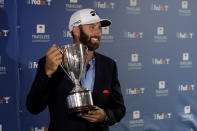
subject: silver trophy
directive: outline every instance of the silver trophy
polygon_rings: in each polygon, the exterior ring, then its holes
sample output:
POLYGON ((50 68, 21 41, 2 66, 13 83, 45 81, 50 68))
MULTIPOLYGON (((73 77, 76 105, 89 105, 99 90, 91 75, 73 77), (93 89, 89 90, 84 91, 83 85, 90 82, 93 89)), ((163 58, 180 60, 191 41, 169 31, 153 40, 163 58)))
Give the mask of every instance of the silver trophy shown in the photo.
POLYGON ((69 113, 88 112, 87 111, 96 109, 95 108, 93 105, 92 93, 87 88, 83 88, 80 84, 80 82, 83 71, 84 68, 87 55, 87 47, 82 44, 70 44, 62 46, 61 51, 63 55, 63 61, 61 65, 61 66, 64 71, 69 77, 73 82, 75 86, 74 87, 67 97, 67 101, 69 110, 69 113))

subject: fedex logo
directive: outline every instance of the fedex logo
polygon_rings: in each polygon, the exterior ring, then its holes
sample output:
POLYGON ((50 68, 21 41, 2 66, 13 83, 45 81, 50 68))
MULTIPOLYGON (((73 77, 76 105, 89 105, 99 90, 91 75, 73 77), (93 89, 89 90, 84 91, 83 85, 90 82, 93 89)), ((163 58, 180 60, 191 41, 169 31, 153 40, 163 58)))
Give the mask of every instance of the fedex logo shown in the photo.
POLYGON ((153 58, 152 61, 153 64, 160 64, 158 65, 163 64, 170 64, 170 59, 168 58, 163 58, 157 59, 159 58, 153 58))
POLYGON ((134 111, 133 112, 133 119, 139 119, 140 117, 140 111, 138 110, 134 111))
POLYGON ((37 127, 33 128, 30 129, 30 131, 48 131, 48 128, 44 126, 40 128, 37 127))
POLYGON ((125 37, 130 38, 143 38, 143 34, 145 33, 142 32, 131 32, 133 33, 129 32, 125 32, 125 37))
POLYGON ((135 88, 133 89, 129 88, 127 89, 126 90, 126 94, 136 95, 139 94, 144 94, 144 90, 146 89, 142 88, 135 88))
POLYGON ((114 8, 115 4, 116 3, 111 2, 111 3, 104 2, 104 3, 99 2, 95 2, 94 4, 96 8, 114 8))
POLYGON ((178 85, 178 90, 181 91, 193 91, 195 87, 195 85, 193 84, 190 85, 188 84, 184 85, 178 85))
POLYGON ((53 0, 27 0, 27 3, 33 5, 46 5, 50 6, 52 1, 53 0))
POLYGON ((70 31, 63 30, 63 37, 72 38, 72 35, 70 31))
POLYGON ((160 5, 152 4, 151 7, 152 10, 159 11, 168 11, 168 5, 160 5))
POLYGON ((194 34, 195 33, 187 33, 177 32, 177 38, 182 39, 192 39, 194 34))
POLYGON ((8 104, 9 102, 10 97, 2 97, 4 98, 0 99, 0 104, 8 104))
POLYGON ((9 30, 0 30, 0 37, 4 37, 2 36, 7 37, 8 35, 9 30))
POLYGON ((38 67, 38 63, 37 62, 29 61, 29 66, 27 66, 31 69, 37 69, 38 67))
POLYGON ((159 114, 153 114, 153 116, 154 120, 158 120, 171 119, 172 115, 172 113, 163 113, 159 114))

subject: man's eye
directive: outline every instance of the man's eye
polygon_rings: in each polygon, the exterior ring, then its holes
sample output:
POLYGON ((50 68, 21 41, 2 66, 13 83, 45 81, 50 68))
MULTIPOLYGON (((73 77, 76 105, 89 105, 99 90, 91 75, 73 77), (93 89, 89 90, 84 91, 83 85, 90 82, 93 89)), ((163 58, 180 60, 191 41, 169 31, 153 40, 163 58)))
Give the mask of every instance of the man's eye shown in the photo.
POLYGON ((90 29, 94 29, 94 26, 90 26, 90 29))

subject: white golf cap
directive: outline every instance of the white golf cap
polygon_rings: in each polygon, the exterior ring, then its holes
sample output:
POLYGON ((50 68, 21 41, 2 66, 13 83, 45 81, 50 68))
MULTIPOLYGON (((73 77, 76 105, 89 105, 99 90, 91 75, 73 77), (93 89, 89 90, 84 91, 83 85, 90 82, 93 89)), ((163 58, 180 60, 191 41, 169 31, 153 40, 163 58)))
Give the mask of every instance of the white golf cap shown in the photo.
POLYGON ((70 19, 69 24, 69 30, 72 31, 72 27, 75 26, 83 25, 86 24, 90 24, 98 22, 101 22, 101 27, 109 26, 111 23, 111 21, 107 19, 100 19, 100 18, 96 12, 95 10, 87 8, 88 9, 82 9, 77 11, 73 13, 70 19))

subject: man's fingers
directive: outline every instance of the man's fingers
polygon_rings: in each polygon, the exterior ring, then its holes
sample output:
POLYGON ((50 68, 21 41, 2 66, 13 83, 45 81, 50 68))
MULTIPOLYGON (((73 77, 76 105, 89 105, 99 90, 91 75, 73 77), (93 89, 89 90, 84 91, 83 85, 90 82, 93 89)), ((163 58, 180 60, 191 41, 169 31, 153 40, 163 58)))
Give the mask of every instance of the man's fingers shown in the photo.
POLYGON ((99 116, 97 115, 91 115, 85 114, 87 115, 81 115, 80 117, 91 122, 97 122, 99 118, 99 116))
POLYGON ((53 57, 61 55, 62 57, 62 55, 58 49, 54 49, 49 55, 49 56, 53 57))
POLYGON ((57 49, 58 51, 58 46, 54 44, 53 44, 49 50, 47 51, 46 55, 54 54, 52 53, 56 51, 57 49))
POLYGON ((97 119, 95 118, 84 116, 82 118, 91 122, 97 122, 97 119))
POLYGON ((90 115, 94 115, 98 113, 95 111, 89 111, 88 114, 90 115))

